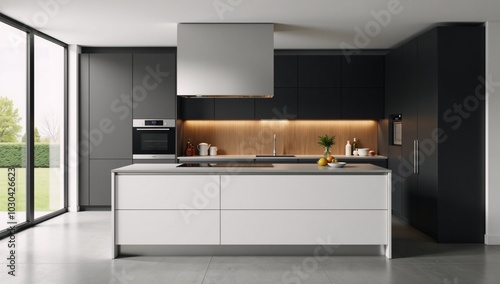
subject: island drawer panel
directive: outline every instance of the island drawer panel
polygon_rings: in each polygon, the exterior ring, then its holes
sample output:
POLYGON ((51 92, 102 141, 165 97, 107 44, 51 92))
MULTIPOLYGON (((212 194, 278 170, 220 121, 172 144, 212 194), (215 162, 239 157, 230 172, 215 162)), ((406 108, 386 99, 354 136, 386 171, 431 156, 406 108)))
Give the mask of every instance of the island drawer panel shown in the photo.
POLYGON ((222 176, 221 201, 221 209, 387 209, 387 182, 387 175, 365 175, 361 176, 345 175, 304 175, 300 176, 288 175, 247 175, 233 176, 222 176))
POLYGON ((221 244, 242 245, 308 245, 321 244, 366 245, 387 244, 388 240, 387 215, 387 210, 221 210, 221 244))
POLYGON ((116 234, 116 241, 117 245, 158 245, 162 244, 179 245, 185 245, 189 244, 198 245, 220 245, 220 210, 208 210, 192 212, 188 212, 188 210, 117 210, 115 226, 116 234))
POLYGON ((118 175, 116 178, 116 186, 115 199, 116 209, 184 209, 195 208, 200 210, 220 208, 220 176, 216 175, 118 175))

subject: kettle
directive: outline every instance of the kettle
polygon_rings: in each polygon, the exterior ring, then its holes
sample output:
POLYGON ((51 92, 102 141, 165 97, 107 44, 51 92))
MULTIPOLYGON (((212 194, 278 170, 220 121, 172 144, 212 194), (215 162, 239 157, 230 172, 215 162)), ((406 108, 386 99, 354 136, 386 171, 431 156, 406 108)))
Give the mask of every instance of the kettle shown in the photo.
POLYGON ((211 145, 212 144, 203 143, 201 143, 197 145, 197 149, 198 149, 200 157, 201 156, 206 156, 208 155, 208 151, 211 145))

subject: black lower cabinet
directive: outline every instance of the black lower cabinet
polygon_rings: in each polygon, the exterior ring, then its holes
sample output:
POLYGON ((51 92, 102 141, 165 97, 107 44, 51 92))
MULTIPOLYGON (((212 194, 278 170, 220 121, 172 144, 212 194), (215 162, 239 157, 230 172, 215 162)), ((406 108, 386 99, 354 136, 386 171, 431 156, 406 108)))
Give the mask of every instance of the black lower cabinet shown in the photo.
POLYGON ((340 119, 342 107, 341 102, 342 93, 341 92, 341 88, 298 88, 298 119, 340 119))
POLYGON ((485 196, 484 173, 485 151, 484 147, 485 131, 485 122, 484 88, 477 87, 481 84, 479 78, 484 78, 485 66, 485 29, 480 26, 452 26, 435 28, 399 48, 400 60, 386 60, 386 67, 394 74, 401 72, 400 81, 385 80, 388 92, 396 92, 385 96, 392 111, 402 114, 403 130, 403 144, 398 152, 397 146, 389 146, 389 167, 393 172, 393 210, 410 224, 440 242, 447 243, 483 243, 485 231, 485 196), (474 108, 458 110, 456 106, 464 106, 473 101, 474 108), (404 98, 396 103, 390 101, 397 97, 397 93, 404 98))

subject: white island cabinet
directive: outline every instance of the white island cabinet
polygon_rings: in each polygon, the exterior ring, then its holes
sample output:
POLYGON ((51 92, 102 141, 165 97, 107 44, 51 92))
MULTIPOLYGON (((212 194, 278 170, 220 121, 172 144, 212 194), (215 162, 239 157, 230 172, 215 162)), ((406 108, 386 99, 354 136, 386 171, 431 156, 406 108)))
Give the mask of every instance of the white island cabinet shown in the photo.
POLYGON ((228 246, 270 246, 295 245, 299 246, 332 245, 379 245, 384 247, 386 257, 391 258, 391 174, 389 170, 368 164, 350 165, 342 169, 332 169, 313 165, 281 164, 270 167, 214 168, 180 168, 173 165, 149 164, 137 164, 112 170, 113 212, 113 257, 118 256, 122 246, 210 246, 214 248, 228 246))

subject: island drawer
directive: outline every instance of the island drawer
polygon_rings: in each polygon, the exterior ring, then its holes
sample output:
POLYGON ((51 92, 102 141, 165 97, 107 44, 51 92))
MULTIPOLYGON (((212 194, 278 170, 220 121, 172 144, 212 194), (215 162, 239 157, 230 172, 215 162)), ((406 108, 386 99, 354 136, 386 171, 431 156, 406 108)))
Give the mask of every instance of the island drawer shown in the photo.
POLYGON ((242 245, 306 245, 323 244, 364 245, 387 244, 388 240, 387 215, 387 210, 221 210, 221 244, 242 245))
POLYGON ((221 209, 388 209, 388 179, 386 175, 304 175, 300 176, 290 175, 232 175, 230 176, 222 176, 221 201, 221 209))
POLYGON ((117 189, 115 193, 115 199, 116 209, 184 209, 195 208, 199 210, 214 209, 220 209, 220 176, 216 175, 118 175, 115 180, 117 189))
POLYGON ((198 245, 220 245, 220 210, 214 210, 193 211, 185 210, 116 210, 116 219, 115 223, 116 237, 116 244, 121 245, 138 245, 142 244, 153 245, 185 245, 189 244, 198 245))

